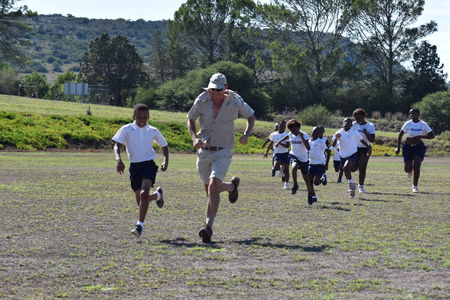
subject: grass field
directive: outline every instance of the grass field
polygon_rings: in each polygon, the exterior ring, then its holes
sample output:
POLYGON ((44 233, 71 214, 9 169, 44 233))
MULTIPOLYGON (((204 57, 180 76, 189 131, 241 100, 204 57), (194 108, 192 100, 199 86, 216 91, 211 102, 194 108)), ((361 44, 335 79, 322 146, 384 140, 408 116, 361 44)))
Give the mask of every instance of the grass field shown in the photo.
POLYGON ((153 298, 316 299, 449 299, 450 295, 449 158, 426 158, 420 184, 421 194, 411 194, 409 180, 403 172, 401 158, 372 158, 368 168, 367 193, 348 200, 345 185, 335 183, 335 172, 329 172, 329 184, 318 188, 319 203, 307 206, 304 183, 295 197, 282 189, 279 177, 270 178, 270 163, 259 156, 235 156, 229 174, 241 177, 240 200, 232 206, 224 197, 214 229, 214 244, 207 246, 200 243, 197 233, 204 219, 205 199, 195 168, 195 155, 172 154, 169 170, 158 175, 158 182, 165 190, 166 206, 159 210, 152 202, 141 244, 130 233, 138 212, 126 176, 116 174, 113 153, 0 152, 0 298, 5 299, 144 299, 153 298))
MULTIPOLYGON (((85 116, 89 107, 93 116, 105 118, 132 118, 132 108, 127 108, 93 104, 91 105, 79 103, 38 99, 6 95, 0 95, 0 110, 16 112, 21 112, 45 115, 78 116, 85 116)), ((186 112, 169 112, 165 111, 151 110, 151 121, 164 123, 171 122, 186 122, 186 112)), ((273 131, 274 126, 274 122, 257 121, 255 127, 255 131, 265 135, 273 131)), ((398 132, 392 132, 378 131, 377 135, 393 138, 398 137, 398 132)), ((239 118, 236 122, 236 127, 240 130, 245 129, 245 120, 239 118)), ((330 128, 326 128, 326 135, 331 136, 335 133, 336 129, 330 128)), ((308 133, 312 132, 312 126, 303 126, 302 130, 308 133)), ((336 127, 340 125, 336 123, 336 127)))

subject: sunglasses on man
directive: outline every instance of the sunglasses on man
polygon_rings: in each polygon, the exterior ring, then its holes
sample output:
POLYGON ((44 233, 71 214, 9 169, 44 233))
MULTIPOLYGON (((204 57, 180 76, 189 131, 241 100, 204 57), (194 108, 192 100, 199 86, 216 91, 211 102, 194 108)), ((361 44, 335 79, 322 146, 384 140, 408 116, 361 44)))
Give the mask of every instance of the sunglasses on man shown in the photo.
POLYGON ((212 88, 209 90, 217 92, 223 91, 223 89, 218 89, 212 88))

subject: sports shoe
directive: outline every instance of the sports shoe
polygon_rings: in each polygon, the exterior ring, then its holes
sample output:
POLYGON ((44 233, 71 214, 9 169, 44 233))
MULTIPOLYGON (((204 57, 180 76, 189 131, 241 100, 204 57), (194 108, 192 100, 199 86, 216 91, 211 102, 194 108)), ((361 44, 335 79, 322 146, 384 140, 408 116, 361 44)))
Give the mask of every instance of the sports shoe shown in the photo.
POLYGON ((296 194, 299 187, 297 184, 294 184, 292 187, 290 194, 294 195, 295 194, 296 194))
POLYGON ((317 202, 317 196, 315 195, 308 194, 308 204, 311 205, 315 202, 317 202))
POLYGON ((327 176, 324 174, 321 179, 322 180, 322 184, 325 185, 327 185, 327 176))
POLYGON ((163 191, 161 187, 159 187, 155 190, 160 193, 161 196, 160 199, 156 201, 157 206, 158 208, 162 208, 164 205, 163 191))
POLYGON ((342 181, 343 180, 339 179, 338 178, 337 183, 342 183, 342 181))
POLYGON ((290 188, 289 182, 284 182, 283 187, 284 185, 284 189, 289 190, 290 188))
POLYGON ((131 233, 138 237, 140 237, 142 233, 143 229, 144 228, 140 225, 136 224, 135 228, 131 231, 131 233))
POLYGON ((229 200, 231 203, 235 203, 238 199, 238 187, 240 183, 240 179, 237 177, 232 177, 231 182, 232 184, 233 182, 234 187, 233 191, 229 192, 229 200))
POLYGON ((354 198, 355 196, 355 187, 356 187, 355 183, 352 182, 348 184, 348 188, 349 196, 350 198, 354 198))
POLYGON ((419 190, 417 186, 412 186, 412 192, 415 193, 419 193, 419 190))
POLYGON ((358 192, 361 193, 365 193, 364 186, 363 185, 359 185, 358 188, 358 192))
POLYGON ((205 224, 203 228, 199 231, 199 235, 204 243, 211 243, 211 239, 213 232, 211 227, 205 224))

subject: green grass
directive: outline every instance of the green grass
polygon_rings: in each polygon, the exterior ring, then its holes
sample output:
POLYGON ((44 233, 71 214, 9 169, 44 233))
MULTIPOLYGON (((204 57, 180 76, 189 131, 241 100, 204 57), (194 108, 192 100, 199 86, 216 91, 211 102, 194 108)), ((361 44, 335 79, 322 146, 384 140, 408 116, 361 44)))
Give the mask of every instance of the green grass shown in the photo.
POLYGON ((419 195, 410 193, 411 182, 404 173, 401 158, 374 158, 370 160, 366 188, 369 192, 349 201, 345 184, 336 184, 335 172, 329 172, 329 185, 317 187, 319 202, 311 207, 307 205, 304 183, 295 197, 284 190, 278 177, 270 177, 270 162, 258 156, 235 155, 227 177, 237 176, 241 177, 240 198, 236 204, 229 204, 224 193, 214 228, 213 245, 205 246, 200 242, 197 233, 204 219, 206 205, 204 192, 195 168, 195 154, 172 154, 167 173, 158 173, 157 184, 164 188, 166 200, 165 207, 159 210, 152 202, 140 244, 130 233, 137 216, 137 209, 127 174, 117 175, 112 153, 0 152, 0 298, 11 299, 44 298, 90 299, 107 298, 219 298, 382 299, 447 299, 450 295, 448 280, 450 273, 450 238, 448 225, 450 190, 449 158, 426 158, 423 164, 419 195))

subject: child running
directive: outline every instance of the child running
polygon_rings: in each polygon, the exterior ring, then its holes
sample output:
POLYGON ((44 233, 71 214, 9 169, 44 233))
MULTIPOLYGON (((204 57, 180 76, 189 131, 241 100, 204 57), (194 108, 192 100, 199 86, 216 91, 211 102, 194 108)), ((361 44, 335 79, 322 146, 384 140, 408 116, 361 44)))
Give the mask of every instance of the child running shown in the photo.
POLYGON ((298 169, 300 169, 308 191, 308 202, 310 205, 314 202, 312 197, 314 192, 310 181, 308 175, 308 152, 310 148, 308 141, 309 137, 306 133, 300 130, 302 124, 297 120, 291 120, 286 124, 290 131, 289 135, 285 137, 277 143, 281 143, 285 140, 289 140, 291 147, 289 154, 290 162, 292 166, 292 170, 293 186, 291 190, 291 194, 296 194, 299 187, 297 177, 297 173, 298 169))
POLYGON ((278 132, 270 135, 271 141, 268 146, 264 155, 264 158, 267 158, 268 153, 271 148, 273 149, 275 164, 272 169, 272 176, 275 176, 275 171, 279 169, 282 176, 282 180, 284 189, 289 189, 289 142, 283 143, 279 143, 280 140, 286 140, 288 135, 285 131, 286 127, 286 122, 283 120, 278 123, 278 132))
POLYGON ((308 203, 311 204, 318 200, 314 190, 314 185, 327 184, 327 180, 325 175, 325 171, 328 167, 330 155, 326 141, 327 139, 320 137, 323 133, 323 128, 319 127, 314 127, 312 133, 312 137, 309 141, 310 150, 309 151, 309 157, 308 176, 311 183, 311 189, 310 196, 308 196, 308 203))
POLYGON ((131 187, 135 194, 136 201, 139 208, 139 217, 134 229, 131 232, 139 238, 143 231, 145 219, 150 201, 156 201, 157 207, 162 208, 164 204, 163 191, 161 187, 157 187, 155 193, 149 194, 150 188, 154 185, 158 168, 154 161, 156 154, 152 146, 153 141, 156 141, 162 148, 164 160, 161 166, 161 171, 167 171, 169 160, 169 154, 167 141, 158 129, 148 124, 149 116, 149 108, 144 104, 137 104, 134 108, 133 118, 134 122, 121 127, 113 137, 115 158, 117 163, 116 169, 119 174, 124 173, 125 166, 122 161, 120 151, 121 145, 125 144, 130 164, 129 170, 130 174, 131 187))
POLYGON ((325 185, 327 184, 327 180, 326 171, 328 170, 328 166, 331 152, 330 147, 330 143, 328 139, 329 138, 324 137, 325 132, 325 128, 322 126, 318 126, 319 129, 320 127, 319 138, 319 139, 323 140, 323 141, 327 147, 328 148, 324 151, 327 153, 326 158, 324 157, 323 165, 327 167, 325 169, 324 167, 323 179, 322 184, 325 185))
POLYGON ((341 158, 339 152, 339 143, 338 141, 335 147, 331 147, 330 150, 334 150, 333 163, 334 169, 338 174, 337 184, 338 183, 342 183, 343 170, 341 166, 341 158))
POLYGON ((412 192, 417 193, 419 192, 418 185, 418 181, 419 181, 421 164, 424 158, 426 150, 426 146, 421 139, 434 139, 434 134, 429 125, 425 122, 419 119, 420 113, 419 109, 414 108, 409 111, 410 120, 404 123, 399 134, 395 153, 399 155, 401 142, 404 133, 407 133, 407 137, 402 149, 402 154, 404 162, 404 170, 410 177, 413 172, 413 179, 412 192))
POLYGON ((362 144, 367 145, 362 135, 357 131, 352 129, 352 118, 344 118, 343 123, 344 127, 336 132, 332 139, 333 140, 332 145, 334 147, 336 146, 337 142, 339 142, 341 161, 341 165, 343 169, 345 176, 348 181, 348 190, 350 198, 354 198, 355 194, 355 184, 352 179, 351 171, 353 167, 356 162, 358 149, 357 148, 358 143, 361 141, 362 144))
MULTIPOLYGON (((265 147, 267 143, 271 142, 272 138, 273 135, 278 133, 278 123, 275 123, 274 128, 274 133, 273 131, 262 145, 261 148, 263 148, 265 147)), ((275 168, 275 155, 272 147, 272 167, 271 176, 274 177, 277 170, 275 168)))

